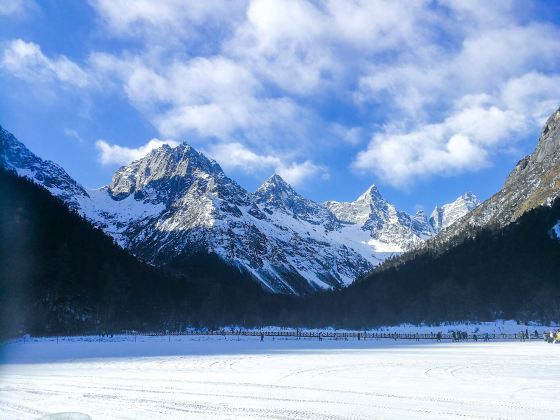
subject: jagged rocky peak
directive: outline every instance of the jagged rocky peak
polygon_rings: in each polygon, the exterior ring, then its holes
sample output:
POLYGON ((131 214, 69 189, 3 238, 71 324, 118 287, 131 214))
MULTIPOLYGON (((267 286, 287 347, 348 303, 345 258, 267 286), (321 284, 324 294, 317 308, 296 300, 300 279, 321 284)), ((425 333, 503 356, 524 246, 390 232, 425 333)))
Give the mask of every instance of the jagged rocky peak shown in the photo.
POLYGON ((534 154, 535 161, 540 162, 545 161, 547 157, 558 154, 560 150, 560 107, 556 112, 551 115, 543 128, 540 139, 534 154))
POLYGON ((462 195, 453 201, 440 207, 436 206, 430 216, 429 222, 436 233, 450 226, 481 204, 480 200, 471 192, 467 192, 462 195))
POLYGON ((421 221, 427 221, 427 217, 424 211, 425 210, 418 210, 413 217, 415 219, 421 221))
POLYGON ((273 174, 259 187, 255 193, 259 201, 273 201, 280 200, 284 201, 289 198, 295 196, 299 195, 281 176, 277 174, 273 174))
POLYGON ((371 216, 379 210, 388 211, 389 205, 382 196, 375 184, 373 184, 353 202, 345 202, 329 201, 324 204, 333 212, 338 219, 345 222, 361 224, 366 223, 371 216))
POLYGON ((71 177, 57 164, 51 161, 41 159, 31 152, 24 144, 19 141, 9 132, 0 126, 0 166, 21 176, 25 177, 38 184, 50 190, 52 194, 66 201, 71 208, 77 209, 79 199, 83 197, 88 197, 88 194, 84 188, 71 177))
POLYGON ((325 207, 313 201, 302 196, 298 193, 278 174, 274 174, 265 181, 257 190, 254 194, 257 203, 269 211, 274 210, 280 210, 297 218, 315 224, 324 224, 326 229, 333 229, 337 223, 336 219, 332 213, 325 207))
POLYGON ((361 195, 360 195, 356 201, 378 202, 382 200, 384 201, 384 199, 379 191, 379 190, 375 184, 373 184, 361 195))
POLYGON ((164 202, 178 198, 183 194, 196 182, 200 183, 204 190, 212 189, 219 178, 225 178, 223 171, 217 163, 185 143, 175 147, 165 145, 153 150, 144 157, 118 170, 114 175, 108 189, 113 198, 119 200, 127 197, 131 194, 135 194, 135 198, 143 199, 154 203, 164 202))

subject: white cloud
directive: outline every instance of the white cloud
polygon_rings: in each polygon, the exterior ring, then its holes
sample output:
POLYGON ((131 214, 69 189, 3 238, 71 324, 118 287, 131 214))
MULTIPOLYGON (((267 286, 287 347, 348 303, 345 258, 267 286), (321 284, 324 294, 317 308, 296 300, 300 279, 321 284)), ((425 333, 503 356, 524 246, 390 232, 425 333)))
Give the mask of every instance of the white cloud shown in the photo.
POLYGON ((325 167, 315 164, 308 160, 301 163, 292 163, 287 165, 283 165, 277 168, 276 171, 279 175, 289 183, 295 186, 302 184, 311 177, 314 177, 318 175, 323 179, 329 179, 329 174, 325 167))
POLYGON ((250 66, 259 77, 265 78, 290 94, 322 94, 347 83, 353 83, 353 79, 366 60, 394 49, 420 45, 426 34, 424 22, 430 15, 421 7, 428 2, 422 1, 409 2, 380 0, 347 2, 339 1, 311 2, 307 1, 255 0, 250 2, 245 21, 238 25, 234 36, 224 42, 224 53, 250 66))
POLYGON ((560 89, 553 87, 558 78, 549 79, 541 75, 532 75, 511 81, 504 87, 502 96, 506 98, 505 101, 486 95, 468 95, 457 101, 455 109, 441 122, 419 125, 412 129, 405 130, 401 127, 389 126, 383 131, 374 135, 366 150, 359 153, 354 163, 355 168, 376 174, 388 183, 398 187, 405 186, 416 180, 428 178, 434 175, 446 175, 478 170, 490 164, 492 157, 502 149, 509 149, 533 128, 540 127, 542 115, 549 115, 557 106, 556 101, 543 99, 548 96, 560 94, 560 89), (546 104, 548 108, 540 108, 535 112, 530 111, 533 103, 546 104), (539 89, 530 89, 530 95, 525 94, 530 82, 539 89))
POLYGON ((152 45, 168 48, 172 45, 179 48, 187 44, 192 45, 210 40, 204 35, 210 32, 217 34, 224 31, 237 18, 242 17, 245 6, 245 0, 235 1, 211 0, 188 2, 181 0, 90 0, 90 4, 94 7, 111 35, 126 38, 143 38, 152 45))
POLYGON ((394 62, 370 65, 368 74, 360 78, 355 98, 361 106, 383 103, 389 112, 385 126, 374 133, 368 147, 358 154, 354 163, 355 167, 377 175, 393 185, 406 186, 418 179, 476 170, 490 164, 504 150, 509 149, 532 132, 537 132, 546 117, 559 106, 560 90, 557 60, 560 55, 560 30, 556 27, 541 23, 519 24, 512 14, 513 2, 474 9, 464 2, 445 1, 451 7, 452 19, 464 19, 457 49, 442 49, 439 45, 425 46, 412 54, 404 54, 394 62))
POLYGON ((209 151, 208 154, 218 161, 226 170, 240 170, 246 173, 260 173, 274 171, 284 178, 287 182, 295 186, 301 185, 306 181, 317 176, 324 178, 328 177, 328 172, 323 166, 315 164, 308 160, 299 163, 295 162, 286 164, 283 159, 273 155, 268 154, 260 155, 250 150, 240 143, 223 143, 214 145, 209 151))
POLYGON ((3 52, 0 65, 3 69, 17 77, 24 79, 31 82, 46 82, 55 80, 79 87, 83 87, 88 84, 88 77, 85 71, 76 64, 63 55, 55 58, 49 58, 42 53, 40 46, 32 42, 26 42, 21 39, 17 39, 10 42, 3 52))
POLYGON ((258 145, 264 141, 275 142, 279 148, 293 148, 303 144, 306 126, 314 122, 314 116, 288 97, 268 97, 261 83, 248 68, 232 60, 221 56, 201 57, 184 61, 174 60, 168 65, 155 67, 142 57, 117 57, 106 54, 95 54, 90 60, 96 73, 119 79, 131 103, 150 119, 164 137, 184 136, 228 141, 239 136, 248 144, 258 145))
POLYGON ((2 66, 28 80, 57 80, 80 86, 98 84, 120 88, 132 105, 152 123, 163 137, 189 136, 197 144, 237 158, 225 165, 242 171, 276 170, 297 181, 325 172, 323 167, 314 163, 327 148, 361 147, 352 166, 381 177, 394 185, 405 186, 420 178, 476 170, 492 164, 501 152, 530 134, 555 107, 560 97, 559 82, 560 31, 558 26, 532 19, 522 1, 397 0, 343 1, 270 0, 185 2, 178 0, 162 0, 156 4, 149 0, 90 0, 108 36, 127 39, 122 50, 114 53, 92 52, 84 70, 63 56, 48 59, 36 44, 24 43, 5 51, 2 66))
POLYGON ((114 144, 110 144, 106 141, 101 139, 96 141, 95 146, 99 153, 99 162, 103 165, 117 164, 122 165, 126 165, 145 156, 151 151, 160 147, 165 144, 167 144, 173 147, 178 146, 178 142, 171 140, 162 140, 154 138, 144 145, 136 148, 130 148, 121 146, 114 144))
POLYGON ((35 10, 37 6, 33 0, 0 0, 0 16, 20 17, 24 16, 31 11, 35 10))

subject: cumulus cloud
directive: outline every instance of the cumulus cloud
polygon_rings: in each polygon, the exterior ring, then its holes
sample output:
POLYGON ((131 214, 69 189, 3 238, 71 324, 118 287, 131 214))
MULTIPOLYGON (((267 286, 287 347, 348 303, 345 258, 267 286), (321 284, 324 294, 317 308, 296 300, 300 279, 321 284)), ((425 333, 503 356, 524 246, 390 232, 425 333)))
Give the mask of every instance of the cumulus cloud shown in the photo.
POLYGON ((3 52, 0 64, 3 69, 17 77, 33 82, 46 82, 54 80, 79 87, 83 87, 88 84, 88 74, 75 63, 62 55, 54 58, 50 58, 43 54, 39 45, 32 42, 27 42, 21 39, 17 39, 10 42, 3 52))
POLYGON ((329 174, 325 167, 315 164, 308 160, 300 163, 293 163, 286 165, 282 165, 276 169, 276 172, 289 183, 295 186, 302 184, 311 177, 314 177, 318 175, 323 179, 329 179, 329 174))
POLYGON ((151 0, 90 0, 90 4, 96 9, 103 22, 105 27, 112 35, 127 38, 141 37, 147 39, 153 45, 166 46, 184 44, 192 45, 201 42, 201 36, 209 32, 221 33, 238 18, 243 15, 245 5, 244 1, 207 0, 198 2, 186 2, 182 0, 160 0, 156 2, 151 0))
MULTIPOLYGON (((398 187, 406 186, 414 179, 427 178, 434 175, 446 175, 478 170, 489 165, 493 156, 501 147, 510 148, 520 138, 536 125, 541 116, 540 112, 532 114, 527 111, 530 103, 520 104, 518 108, 501 108, 493 104, 494 98, 484 95, 464 97, 457 102, 457 108, 441 122, 419 125, 413 129, 407 130, 397 127, 386 127, 384 131, 374 135, 366 150, 358 153, 354 163, 355 168, 374 173, 388 183, 398 187)), ((515 97, 520 100, 520 96, 515 97)))
POLYGON ((106 35, 125 40, 113 51, 93 51, 81 67, 64 56, 46 57, 37 44, 14 40, 3 53, 1 68, 27 80, 54 80, 75 86, 98 85, 115 87, 155 126, 163 138, 189 137, 204 148, 222 148, 247 166, 229 165, 240 170, 275 170, 295 179, 308 179, 325 171, 319 163, 327 148, 334 153, 351 146, 355 151, 354 160, 346 164, 398 186, 406 186, 421 178, 473 171, 491 165, 503 151, 537 131, 545 116, 558 106, 559 85, 560 27, 533 15, 519 0, 497 2, 446 0, 357 0, 353 1, 253 0, 234 2, 216 0, 188 3, 178 0, 136 0, 89 0, 106 35))
POLYGON ((293 162, 286 164, 283 159, 273 155, 267 154, 260 155, 249 149, 240 143, 235 142, 233 143, 224 143, 215 145, 209 150, 208 154, 218 161, 226 170, 240 170, 246 173, 261 173, 265 171, 269 172, 274 171, 284 178, 287 182, 295 186, 300 185, 311 178, 319 176, 323 178, 328 177, 328 172, 323 166, 315 164, 308 160, 301 162, 293 162))
POLYGON ((466 24, 463 28, 478 28, 472 32, 466 30, 457 50, 424 49, 416 54, 401 58, 398 62, 371 66, 367 74, 361 77, 354 97, 360 104, 375 104, 382 100, 392 114, 384 126, 373 134, 367 148, 359 153, 353 163, 354 167, 374 174, 396 186, 406 186, 418 179, 477 170, 488 165, 504 150, 508 150, 518 142, 539 129, 546 117, 558 107, 560 90, 558 69, 554 63, 560 55, 560 32, 558 28, 545 24, 530 23, 521 26, 507 12, 512 5, 485 15, 461 2, 446 2, 457 15, 471 20, 472 25, 466 24), (487 28, 488 22, 495 22, 487 28))
POLYGON ((100 139, 96 141, 95 146, 99 153, 99 162, 103 165, 117 164, 122 165, 126 165, 147 155, 151 151, 160 147, 165 144, 169 145, 173 147, 178 146, 178 142, 171 140, 162 140, 154 138, 144 145, 136 148, 123 147, 115 144, 111 144, 104 140, 100 139))
POLYGON ((170 137, 184 136, 229 141, 238 136, 248 144, 257 146, 264 141, 275 143, 282 149, 304 144, 305 127, 314 121, 314 115, 290 97, 269 97, 260 80, 247 68, 231 59, 221 56, 199 57, 188 60, 174 60, 167 66, 153 66, 141 57, 117 57, 106 54, 95 54, 90 60, 97 73, 116 78, 121 81, 125 93, 133 105, 149 118, 163 136, 170 137))

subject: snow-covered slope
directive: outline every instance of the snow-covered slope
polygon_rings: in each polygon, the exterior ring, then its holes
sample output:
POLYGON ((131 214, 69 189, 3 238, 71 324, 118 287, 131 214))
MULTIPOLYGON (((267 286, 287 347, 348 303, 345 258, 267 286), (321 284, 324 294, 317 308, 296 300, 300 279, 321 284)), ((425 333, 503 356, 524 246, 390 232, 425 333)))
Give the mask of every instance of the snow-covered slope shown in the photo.
POLYGON ((305 221, 315 225, 323 225, 328 231, 340 227, 340 223, 336 218, 327 208, 298 194, 293 188, 282 179, 279 175, 275 174, 263 183, 254 194, 257 202, 269 214, 275 211, 279 211, 285 214, 290 215, 296 219, 305 221))
POLYGON ((433 235, 434 231, 428 222, 424 214, 420 212, 413 216, 398 210, 384 199, 374 184, 355 201, 351 202, 342 202, 330 201, 324 204, 338 219, 349 224, 356 225, 369 236, 368 243, 380 250, 389 250, 395 252, 402 252, 411 249, 433 235))
POLYGON ((53 195, 63 200, 71 207, 76 210, 79 206, 78 200, 88 196, 86 190, 63 170, 59 165, 51 161, 46 161, 38 157, 31 152, 10 133, 0 126, 0 166, 8 170, 16 172, 20 176, 28 178, 48 189, 53 195))
POLYGON ((437 206, 435 208, 431 214, 429 222, 436 233, 452 225, 478 206, 481 202, 475 195, 469 192, 464 194, 451 203, 446 204, 441 207, 437 206))
POLYGON ((355 201, 350 203, 328 202, 324 206, 300 195, 278 175, 273 175, 254 193, 249 193, 226 175, 218 164, 186 144, 173 148, 165 145, 116 172, 108 186, 95 190, 85 190, 56 164, 39 158, 3 129, 0 133, 2 166, 29 178, 48 189, 138 257, 153 264, 164 265, 198 252, 215 253, 228 262, 244 270, 271 291, 300 294, 315 290, 345 286, 390 256, 411 249, 433 235, 435 231, 422 212, 411 216, 386 201, 374 185, 355 201))

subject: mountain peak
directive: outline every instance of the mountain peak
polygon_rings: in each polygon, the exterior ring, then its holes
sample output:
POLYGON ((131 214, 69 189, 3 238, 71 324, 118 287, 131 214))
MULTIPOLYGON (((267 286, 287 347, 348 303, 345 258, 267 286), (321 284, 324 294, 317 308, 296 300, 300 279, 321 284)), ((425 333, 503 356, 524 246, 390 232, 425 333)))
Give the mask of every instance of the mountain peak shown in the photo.
POLYGON ((371 184, 371 186, 367 188, 368 189, 357 198, 356 202, 363 201, 369 201, 367 202, 383 200, 383 198, 379 190, 375 184, 371 184))
POLYGON ((255 195, 259 203, 264 204, 268 203, 276 207, 280 206, 283 207, 291 207, 294 199, 303 199, 281 176, 275 173, 271 176, 256 190, 255 195))
POLYGON ((145 156, 118 170, 114 175, 111 183, 108 188, 113 198, 122 199, 133 193, 137 194, 144 189, 151 196, 155 196, 149 201, 160 202, 165 201, 169 198, 185 191, 197 179, 205 179, 225 177, 222 169, 215 161, 208 158, 185 142, 174 147, 165 144, 153 150, 145 156))
POLYGON ((275 173, 269 177, 259 188, 259 190, 266 188, 273 188, 273 187, 282 189, 287 190, 293 190, 293 189, 290 184, 287 183, 281 176, 276 173, 275 173))
POLYGON ((259 203, 271 203, 275 202, 277 207, 281 202, 283 207, 292 207, 292 202, 295 200, 307 200, 299 194, 278 174, 273 174, 256 190, 255 195, 257 198, 259 203))
POLYGON ((88 197, 88 194, 83 187, 71 178, 60 166, 53 162, 39 158, 33 153, 11 133, 0 126, 0 166, 8 170, 26 178, 50 190, 56 196, 65 201, 75 210, 79 205, 79 198, 88 197))
POLYGON ((435 231, 437 232, 451 225, 482 203, 472 192, 466 192, 451 202, 440 207, 436 205, 432 213, 429 221, 435 231))

